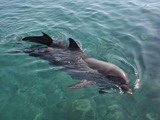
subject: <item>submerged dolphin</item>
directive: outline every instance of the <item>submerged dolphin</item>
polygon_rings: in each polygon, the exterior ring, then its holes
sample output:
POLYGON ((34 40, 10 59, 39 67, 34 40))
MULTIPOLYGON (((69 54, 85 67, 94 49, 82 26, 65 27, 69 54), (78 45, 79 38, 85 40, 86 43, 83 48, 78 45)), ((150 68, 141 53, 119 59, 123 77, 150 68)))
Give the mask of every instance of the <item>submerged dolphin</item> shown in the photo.
POLYGON ((115 65, 114 64, 98 60, 94 58, 88 57, 90 56, 85 55, 76 42, 71 38, 69 38, 69 45, 68 45, 63 41, 55 39, 53 39, 47 35, 48 34, 43 33, 43 36, 30 36, 22 38, 21 41, 29 41, 44 44, 47 46, 32 46, 29 48, 23 49, 23 52, 28 53, 30 56, 39 57, 43 59, 47 60, 52 64, 62 66, 63 71, 64 70, 73 77, 77 79, 82 80, 81 81, 75 84, 69 86, 69 88, 80 88, 91 85, 98 84, 100 87, 99 93, 103 93, 108 89, 112 88, 116 89, 120 89, 124 92, 129 93, 127 94, 132 94, 132 90, 128 87, 129 82, 128 78, 126 74, 122 69, 115 65))

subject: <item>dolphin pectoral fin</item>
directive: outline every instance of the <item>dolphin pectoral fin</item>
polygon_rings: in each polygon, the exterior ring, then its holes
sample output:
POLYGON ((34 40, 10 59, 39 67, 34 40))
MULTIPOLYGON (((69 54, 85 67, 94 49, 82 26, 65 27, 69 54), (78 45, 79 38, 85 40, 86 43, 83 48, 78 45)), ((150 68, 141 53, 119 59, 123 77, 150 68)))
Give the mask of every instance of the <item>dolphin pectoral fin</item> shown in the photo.
POLYGON ((116 92, 117 89, 119 89, 119 86, 115 85, 111 85, 109 86, 105 86, 99 87, 99 94, 109 93, 113 93, 116 92))
POLYGON ((72 89, 78 88, 82 88, 87 86, 96 84, 96 82, 92 81, 85 80, 81 80, 81 81, 75 84, 69 86, 69 88, 74 88, 72 89))
POLYGON ((98 94, 110 93, 114 93, 116 91, 110 90, 112 89, 100 88, 98 92, 100 93, 98 94))
POLYGON ((106 89, 104 89, 100 88, 99 90, 99 94, 102 94, 107 93, 106 89))
POLYGON ((106 87, 100 87, 98 92, 100 93, 98 94, 110 93, 110 91, 108 91, 112 88, 106 87))
POLYGON ((52 44, 52 38, 48 35, 47 34, 42 32, 43 34, 43 36, 30 36, 22 38, 21 41, 28 41, 38 43, 44 44, 49 46, 50 45, 52 44))

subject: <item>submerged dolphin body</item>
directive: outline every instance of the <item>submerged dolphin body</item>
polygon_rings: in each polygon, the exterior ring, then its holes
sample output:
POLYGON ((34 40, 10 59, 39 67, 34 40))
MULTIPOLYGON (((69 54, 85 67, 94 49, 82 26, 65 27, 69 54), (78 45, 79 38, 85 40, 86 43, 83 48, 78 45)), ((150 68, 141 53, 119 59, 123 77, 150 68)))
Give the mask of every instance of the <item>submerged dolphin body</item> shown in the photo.
POLYGON ((83 52, 77 44, 72 38, 69 38, 69 45, 68 45, 63 41, 55 39, 53 39, 47 35, 48 34, 43 33, 43 36, 33 36, 25 37, 20 40, 25 41, 29 41, 44 44, 47 46, 32 46, 29 48, 23 49, 23 52, 28 53, 30 56, 39 57, 45 60, 47 60, 52 64, 60 66, 62 66, 63 71, 64 70, 73 77, 77 79, 82 80, 81 81, 75 84, 69 86, 69 88, 81 88, 90 85, 98 84, 100 87, 99 93, 103 93, 108 89, 113 88, 117 89, 119 88, 123 91, 129 94, 132 94, 132 90, 128 87, 129 81, 127 77, 127 76, 123 70, 115 65, 110 63, 101 61, 94 58, 89 57, 83 53, 83 52))

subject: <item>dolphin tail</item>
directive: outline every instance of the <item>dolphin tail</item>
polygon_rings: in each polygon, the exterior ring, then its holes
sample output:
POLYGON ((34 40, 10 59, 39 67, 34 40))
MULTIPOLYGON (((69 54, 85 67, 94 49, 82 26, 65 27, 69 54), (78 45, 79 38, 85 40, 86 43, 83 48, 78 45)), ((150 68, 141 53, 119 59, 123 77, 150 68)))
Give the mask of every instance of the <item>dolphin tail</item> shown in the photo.
POLYGON ((92 81, 85 80, 81 80, 81 81, 75 84, 69 86, 69 88, 74 88, 72 89, 78 88, 82 88, 87 86, 96 84, 96 82, 92 81))
POLYGON ((22 38, 21 41, 28 41, 38 43, 44 44, 48 46, 50 46, 52 43, 52 38, 48 35, 47 34, 42 32, 43 34, 43 36, 30 36, 22 38))

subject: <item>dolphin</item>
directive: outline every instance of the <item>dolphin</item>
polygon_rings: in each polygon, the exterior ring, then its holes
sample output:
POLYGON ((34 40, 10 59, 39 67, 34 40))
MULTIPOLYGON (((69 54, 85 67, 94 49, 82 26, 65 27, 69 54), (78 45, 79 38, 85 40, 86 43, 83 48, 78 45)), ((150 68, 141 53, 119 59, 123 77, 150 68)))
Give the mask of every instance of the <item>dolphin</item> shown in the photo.
POLYGON ((126 73, 120 68, 114 64, 99 60, 95 58, 90 57, 83 52, 75 40, 71 38, 69 38, 69 45, 63 41, 51 37, 45 33, 44 32, 42 36, 30 36, 22 38, 16 43, 18 43, 21 41, 28 41, 43 44, 44 46, 35 45, 28 48, 24 48, 22 51, 34 57, 38 57, 45 60, 49 61, 49 63, 54 65, 61 66, 63 70, 67 72, 72 77, 80 81, 72 85, 68 86, 68 87, 73 89, 87 87, 85 86, 93 85, 97 84, 99 87, 99 93, 104 93, 109 89, 113 88, 114 89, 119 89, 125 93, 132 94, 132 90, 129 86, 129 80, 126 73))

